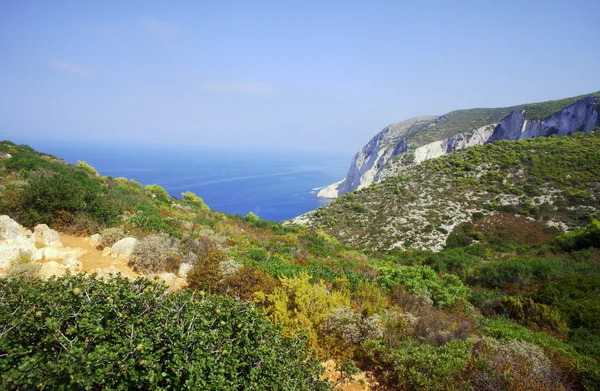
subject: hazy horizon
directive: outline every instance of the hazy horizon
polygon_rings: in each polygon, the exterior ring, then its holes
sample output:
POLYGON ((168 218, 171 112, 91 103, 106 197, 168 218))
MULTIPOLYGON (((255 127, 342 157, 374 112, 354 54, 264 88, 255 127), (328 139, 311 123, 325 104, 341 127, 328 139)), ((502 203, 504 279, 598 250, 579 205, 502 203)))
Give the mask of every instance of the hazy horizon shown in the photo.
POLYGON ((295 3, 259 2, 202 3, 189 1, 93 1, 59 0, 51 2, 10 0, 0 3, 0 138, 18 142, 77 142, 166 148, 317 152, 347 155, 349 162, 353 154, 384 126, 419 115, 441 115, 456 109, 505 106, 563 98, 600 90, 596 66, 600 60, 600 51, 593 49, 600 27, 596 20, 600 9, 599 1, 497 2, 371 2, 339 1, 295 3))

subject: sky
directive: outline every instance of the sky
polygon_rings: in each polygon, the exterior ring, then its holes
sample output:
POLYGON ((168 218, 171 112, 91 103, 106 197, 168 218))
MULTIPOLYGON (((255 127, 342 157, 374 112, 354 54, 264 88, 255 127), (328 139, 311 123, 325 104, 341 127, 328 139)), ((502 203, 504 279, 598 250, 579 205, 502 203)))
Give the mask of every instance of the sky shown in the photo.
POLYGON ((330 1, 222 1, 0 0, 0 138, 20 142, 70 141, 114 145, 156 146, 207 149, 302 151, 352 155, 386 125, 420 115, 439 115, 460 108, 507 106, 578 95, 600 90, 599 1, 524 1, 330 1))

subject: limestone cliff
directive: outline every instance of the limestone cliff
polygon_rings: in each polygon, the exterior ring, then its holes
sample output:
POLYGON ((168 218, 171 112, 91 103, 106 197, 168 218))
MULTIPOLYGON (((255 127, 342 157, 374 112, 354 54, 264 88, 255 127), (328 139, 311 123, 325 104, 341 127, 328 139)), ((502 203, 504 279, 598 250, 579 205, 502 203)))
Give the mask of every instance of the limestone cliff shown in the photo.
POLYGON ((553 135, 562 136, 577 132, 588 132, 600 126, 599 102, 596 96, 587 96, 543 119, 537 120, 526 119, 527 107, 514 109, 498 123, 491 123, 468 132, 461 133, 422 145, 410 141, 417 135, 421 136, 434 126, 444 121, 444 117, 418 117, 388 126, 371 139, 353 158, 346 178, 323 189, 318 193, 318 197, 330 198, 368 186, 398 172, 403 167, 441 156, 455 150, 501 140, 515 140, 553 135))

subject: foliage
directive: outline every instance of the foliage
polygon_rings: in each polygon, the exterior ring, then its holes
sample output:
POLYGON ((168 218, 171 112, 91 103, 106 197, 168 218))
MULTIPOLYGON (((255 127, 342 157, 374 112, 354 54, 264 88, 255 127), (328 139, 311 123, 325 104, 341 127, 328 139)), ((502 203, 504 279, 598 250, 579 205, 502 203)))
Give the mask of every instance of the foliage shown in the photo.
POLYGON ((178 243, 174 240, 165 234, 158 234, 149 236, 137 242, 127 264, 132 267, 136 271, 150 273, 165 271, 167 267, 177 256, 177 251, 178 243))
POLYGON ((188 191, 181 194, 183 198, 186 203, 195 207, 202 211, 207 211, 211 209, 206 205, 206 204, 203 199, 192 192, 188 191))
POLYGON ((111 201, 106 188, 99 182, 91 178, 85 173, 66 169, 55 173, 48 173, 38 172, 31 177, 28 184, 21 192, 19 199, 19 204, 15 206, 18 211, 19 222, 29 227, 42 223, 52 226, 61 210, 72 214, 83 213, 102 225, 108 225, 115 224, 122 211, 111 201))
POLYGON ((37 279, 41 268, 41 264, 34 261, 30 255, 21 252, 17 258, 11 261, 6 277, 12 279, 19 279, 30 282, 37 279))
POLYGON ((244 265, 237 272, 227 276, 218 282, 219 292, 243 300, 248 300, 252 298, 255 293, 266 294, 271 294, 276 286, 278 285, 278 281, 262 270, 252 265, 244 265))
POLYGON ((329 292, 323 282, 313 284, 309 283, 310 277, 307 273, 302 273, 296 278, 280 277, 281 286, 276 287, 272 294, 262 294, 258 292, 255 296, 256 302, 262 305, 265 309, 265 314, 276 323, 282 326, 286 335, 293 335, 299 333, 306 333, 310 345, 316 348, 318 344, 318 331, 322 323, 335 308, 350 305, 349 298, 342 293, 334 291, 329 292))
POLYGON ((0 291, 4 293, 0 302, 0 324, 11 325, 3 330, 0 346, 3 357, 0 361, 0 389, 118 389, 143 390, 153 389, 274 390, 323 390, 327 387, 318 379, 321 369, 318 361, 313 358, 302 340, 286 338, 251 306, 225 297, 208 296, 199 301, 188 289, 167 295, 166 287, 141 279, 132 282, 120 277, 104 281, 95 277, 68 276, 29 284, 19 280, 0 280, 0 291))
POLYGON ((473 343, 469 341, 452 341, 440 347, 422 344, 413 339, 405 339, 392 347, 387 345, 382 341, 368 341, 363 348, 365 356, 369 361, 371 367, 381 374, 382 379, 388 384, 400 389, 407 390, 461 390, 468 389, 468 383, 461 378, 461 372, 466 369, 471 353, 473 343))
POLYGON ((172 236, 179 237, 182 235, 173 229, 165 220, 158 215, 153 213, 139 213, 129 219, 128 222, 133 226, 147 231, 160 232, 168 234, 172 236))
POLYGON ((512 319, 525 326, 530 327, 534 327, 560 335, 565 335, 568 331, 568 327, 559 310, 544 304, 537 303, 530 299, 509 296, 505 296, 500 301, 496 309, 498 313, 507 315, 512 319))
POLYGON ((111 247, 117 242, 122 239, 126 237, 126 235, 123 229, 118 227, 114 227, 105 229, 101 233, 101 247, 111 247))
POLYGON ((220 263, 225 260, 225 253, 215 246, 213 244, 207 251, 200 255, 197 262, 188 274, 187 279, 188 284, 192 289, 203 290, 213 293, 216 293, 218 289, 218 284, 221 279, 220 268, 220 263))
POLYGON ((80 160, 78 160, 78 162, 75 166, 75 167, 80 169, 90 176, 93 177, 101 177, 95 168, 84 161, 80 160))
POLYGON ((592 220, 592 222, 583 229, 575 230, 558 236, 554 239, 553 244, 560 249, 564 251, 574 251, 593 247, 600 248, 600 221, 596 220, 592 220))
POLYGON ((399 285, 404 285, 411 293, 423 293, 430 294, 435 305, 442 308, 451 306, 456 300, 465 300, 470 291, 459 279, 458 277, 452 274, 446 274, 441 277, 438 276, 433 269, 427 266, 405 266, 399 267, 387 266, 383 266, 379 268, 381 273, 376 280, 385 290, 391 290, 399 285))
POLYGON ((162 187, 156 184, 152 184, 145 186, 145 190, 153 197, 159 201, 162 202, 166 203, 170 202, 171 198, 167 191, 162 187))

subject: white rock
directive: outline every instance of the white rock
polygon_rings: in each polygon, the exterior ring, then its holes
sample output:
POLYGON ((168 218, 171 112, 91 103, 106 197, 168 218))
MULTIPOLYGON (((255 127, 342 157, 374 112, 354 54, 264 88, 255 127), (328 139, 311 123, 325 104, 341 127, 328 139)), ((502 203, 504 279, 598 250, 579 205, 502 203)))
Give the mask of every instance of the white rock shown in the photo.
POLYGON ((103 237, 99 234, 95 234, 90 237, 90 245, 96 247, 101 244, 102 238, 103 237))
POLYGON ((189 272, 192 268, 192 265, 188 263, 181 263, 181 264, 178 271, 178 276, 181 278, 187 278, 187 276, 189 272))
POLYGON ((5 214, 0 217, 0 239, 4 239, 8 242, 16 241, 22 235, 21 230, 21 226, 15 221, 5 214))
POLYGON ((49 228, 46 224, 40 224, 35 227, 34 231, 36 235, 36 237, 44 246, 61 247, 63 246, 60 240, 58 232, 54 230, 49 228))
POLYGON ((109 247, 105 247, 107 248, 104 248, 101 256, 104 257, 110 256, 112 251, 113 250, 109 247))
POLYGON ((111 257, 129 257, 132 253, 137 243, 137 239, 130 237, 120 240, 112 246, 111 253, 111 257))
POLYGON ((53 276, 63 276, 66 272, 66 268, 54 261, 50 261, 42 264, 40 271, 40 275, 42 279, 47 279, 53 276))
POLYGON ((81 265, 81 263, 74 254, 66 254, 63 258, 63 265, 68 268, 73 268, 81 265))
POLYGON ((10 267, 10 263, 22 254, 34 258, 36 253, 36 249, 34 245, 30 244, 14 243, 2 242, 4 243, 0 243, 0 269, 6 269, 10 267))
POLYGON ((171 285, 178 280, 178 277, 173 273, 164 272, 156 275, 168 285, 171 285))

